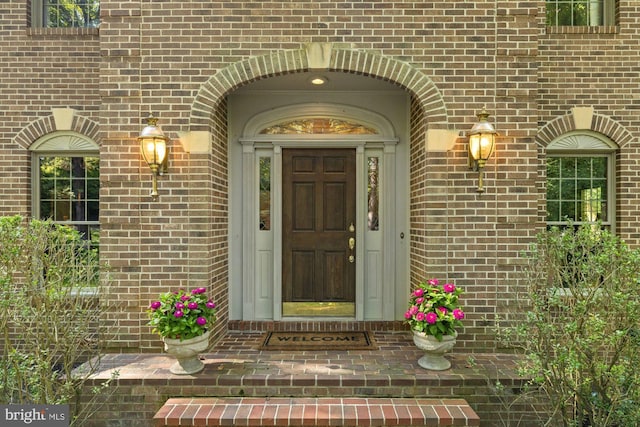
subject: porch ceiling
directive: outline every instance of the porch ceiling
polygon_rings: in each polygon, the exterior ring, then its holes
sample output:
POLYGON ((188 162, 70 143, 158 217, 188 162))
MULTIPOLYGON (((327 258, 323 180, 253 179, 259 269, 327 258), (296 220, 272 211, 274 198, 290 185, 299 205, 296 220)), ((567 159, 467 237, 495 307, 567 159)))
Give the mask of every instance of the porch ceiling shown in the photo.
POLYGON ((321 92, 342 91, 397 91, 403 89, 399 86, 394 84, 377 78, 350 73, 326 71, 307 71, 309 72, 292 73, 284 75, 266 78, 262 79, 239 88, 236 92, 241 93, 259 91, 317 91, 321 92), (310 82, 311 79, 318 76, 328 79, 326 83, 322 85, 315 85, 310 82))

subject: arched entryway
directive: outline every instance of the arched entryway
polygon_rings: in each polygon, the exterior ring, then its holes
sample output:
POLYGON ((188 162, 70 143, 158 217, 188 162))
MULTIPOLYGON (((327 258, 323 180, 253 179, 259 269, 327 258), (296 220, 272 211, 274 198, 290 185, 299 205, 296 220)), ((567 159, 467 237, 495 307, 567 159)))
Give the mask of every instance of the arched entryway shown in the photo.
MULTIPOLYGON (((345 224, 344 247, 350 248, 348 233, 356 240, 352 253, 356 259, 354 290, 345 298, 354 305, 343 317, 358 320, 396 320, 404 310, 406 292, 409 282, 409 226, 408 222, 410 183, 409 152, 412 146, 424 146, 427 129, 447 129, 446 111, 439 92, 431 80, 408 64, 365 52, 337 49, 323 45, 321 54, 315 55, 313 46, 297 51, 280 52, 262 57, 249 59, 220 71, 202 87, 193 105, 190 127, 192 133, 209 133, 214 153, 226 146, 228 154, 228 174, 220 179, 229 181, 229 311, 231 319, 258 320, 308 317, 290 313, 283 306, 288 300, 286 278, 288 274, 283 258, 288 256, 286 190, 283 179, 289 180, 289 172, 283 164, 293 150, 324 150, 319 156, 331 155, 333 150, 348 150, 355 158, 354 189, 355 221, 345 224), (327 121, 340 119, 349 125, 374 129, 370 134, 261 134, 268 126, 281 126, 296 120, 327 121), (380 208, 386 217, 376 236, 368 235, 369 171, 376 160, 380 179, 380 208), (264 225, 260 176, 266 164, 270 173, 269 230, 259 229, 264 225), (317 75, 327 78, 330 84, 324 89, 305 87, 317 75)), ((321 295, 312 299, 316 302, 325 298, 321 295)), ((309 268, 301 268, 303 278, 309 268)))
POLYGON ((408 94, 399 88, 379 81, 355 91, 340 90, 354 85, 352 76, 325 73, 325 77, 334 85, 333 90, 319 91, 281 77, 264 85, 249 85, 229 95, 230 241, 231 264, 230 289, 232 318, 259 320, 338 318, 362 320, 393 320, 396 316, 393 302, 398 298, 397 292, 405 293, 408 282, 408 94))

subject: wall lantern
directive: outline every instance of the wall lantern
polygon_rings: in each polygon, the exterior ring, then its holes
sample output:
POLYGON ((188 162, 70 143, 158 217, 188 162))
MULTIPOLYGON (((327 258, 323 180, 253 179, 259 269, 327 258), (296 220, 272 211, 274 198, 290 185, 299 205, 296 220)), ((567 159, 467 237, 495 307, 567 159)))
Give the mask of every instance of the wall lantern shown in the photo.
POLYGON ((495 149, 495 141, 496 131, 492 124, 487 121, 489 114, 484 107, 477 115, 479 121, 473 125, 472 129, 468 132, 469 140, 469 168, 479 172, 479 178, 477 192, 484 193, 483 182, 483 170, 487 161, 495 149))
POLYGON ((163 175, 167 170, 168 152, 167 143, 169 139, 165 136, 160 127, 157 126, 157 118, 150 114, 147 120, 147 126, 141 132, 137 139, 139 143, 143 157, 151 169, 152 175, 152 189, 151 194, 152 198, 157 199, 158 195, 157 186, 157 175, 163 175))

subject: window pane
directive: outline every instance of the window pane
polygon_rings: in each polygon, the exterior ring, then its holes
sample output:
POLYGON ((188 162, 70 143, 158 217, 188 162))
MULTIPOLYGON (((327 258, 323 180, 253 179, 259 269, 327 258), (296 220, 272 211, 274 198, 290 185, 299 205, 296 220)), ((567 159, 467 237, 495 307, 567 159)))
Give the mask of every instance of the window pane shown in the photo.
POLYGON ((371 231, 378 231, 380 218, 379 217, 379 157, 369 157, 368 161, 368 229, 371 231))
POLYGON ((94 156, 80 157, 50 156, 41 156, 39 160, 40 184, 40 198, 39 207, 41 220, 50 218, 55 221, 76 222, 78 227, 89 221, 97 222, 99 218, 99 158, 94 156), (89 172, 93 179, 86 179, 89 172))
POLYGON ((98 221, 99 219, 99 203, 96 201, 92 201, 87 203, 87 221, 98 221))
POLYGON ((561 158, 561 178, 574 178, 576 175, 576 158, 561 158))
POLYGON ((589 26, 604 25, 604 8, 605 4, 604 0, 547 0, 546 5, 546 24, 550 26, 589 26))
POLYGON ((72 221, 86 221, 86 219, 85 202, 81 201, 73 201, 72 204, 72 221))
POLYGON ((71 179, 58 179, 56 182, 56 199, 66 199, 73 198, 73 193, 71 187, 71 179))
POLYGON ((271 205, 271 158, 267 157, 260 157, 259 160, 259 230, 267 231, 270 230, 271 220, 271 213, 270 209, 271 205))
POLYGON ((66 28, 75 27, 99 27, 100 3, 98 0, 44 0, 45 8, 45 27, 62 27, 66 28))
POLYGON ((69 200, 59 200, 55 202, 55 212, 54 221, 69 221, 70 219, 71 208, 69 200))
POLYGON ((578 158, 576 163, 577 165, 576 176, 579 178, 590 178, 591 176, 591 158, 578 158))
POLYGON ((86 182, 87 188, 87 199, 93 199, 97 200, 99 197, 99 191, 100 187, 99 184, 99 180, 93 179, 91 179, 86 182))
POLYGON ((560 158, 549 158, 547 162, 547 178, 559 178, 560 176, 560 158))
POLYGON ((608 173, 608 156, 601 155, 596 157, 587 157, 583 156, 577 157, 549 157, 547 163, 547 222, 561 222, 569 220, 584 222, 607 221, 608 183, 607 179, 608 173))
POLYGON ((575 210, 576 206, 574 201, 571 201, 567 202, 563 201, 562 203, 561 201, 561 213, 560 211, 561 220, 565 221, 567 220, 571 220, 575 221, 576 219, 575 210))
POLYGON ((547 221, 561 221, 559 209, 560 211, 560 205, 558 201, 547 201, 547 221))
POLYGON ((40 195, 41 199, 52 199, 54 198, 55 190, 55 181, 51 179, 42 179, 40 183, 40 195))
POLYGON ((560 180, 556 179, 552 179, 547 182, 547 200, 559 200, 560 196, 560 180))
POLYGON ((575 190, 575 184, 574 180, 570 179, 566 179, 561 181, 561 199, 566 200, 575 200, 576 195, 575 190))
POLYGON ((53 200, 42 200, 40 203, 40 218, 43 219, 49 219, 53 217, 53 200))
POLYGON ((606 178, 607 176, 607 159, 603 157, 598 157, 600 158, 593 158, 592 161, 593 176, 596 177, 602 178, 606 178))

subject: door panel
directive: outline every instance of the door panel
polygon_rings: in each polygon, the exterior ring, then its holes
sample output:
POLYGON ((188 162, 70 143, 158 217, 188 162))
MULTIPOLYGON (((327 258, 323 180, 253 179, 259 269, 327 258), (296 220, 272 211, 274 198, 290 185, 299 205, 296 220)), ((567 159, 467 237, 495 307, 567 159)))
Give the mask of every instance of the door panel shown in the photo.
POLYGON ((283 273, 282 278, 283 302, 355 302, 355 263, 349 262, 351 251, 348 246, 349 238, 356 236, 349 226, 355 223, 355 149, 284 149, 283 154, 282 174, 283 178, 283 273))

